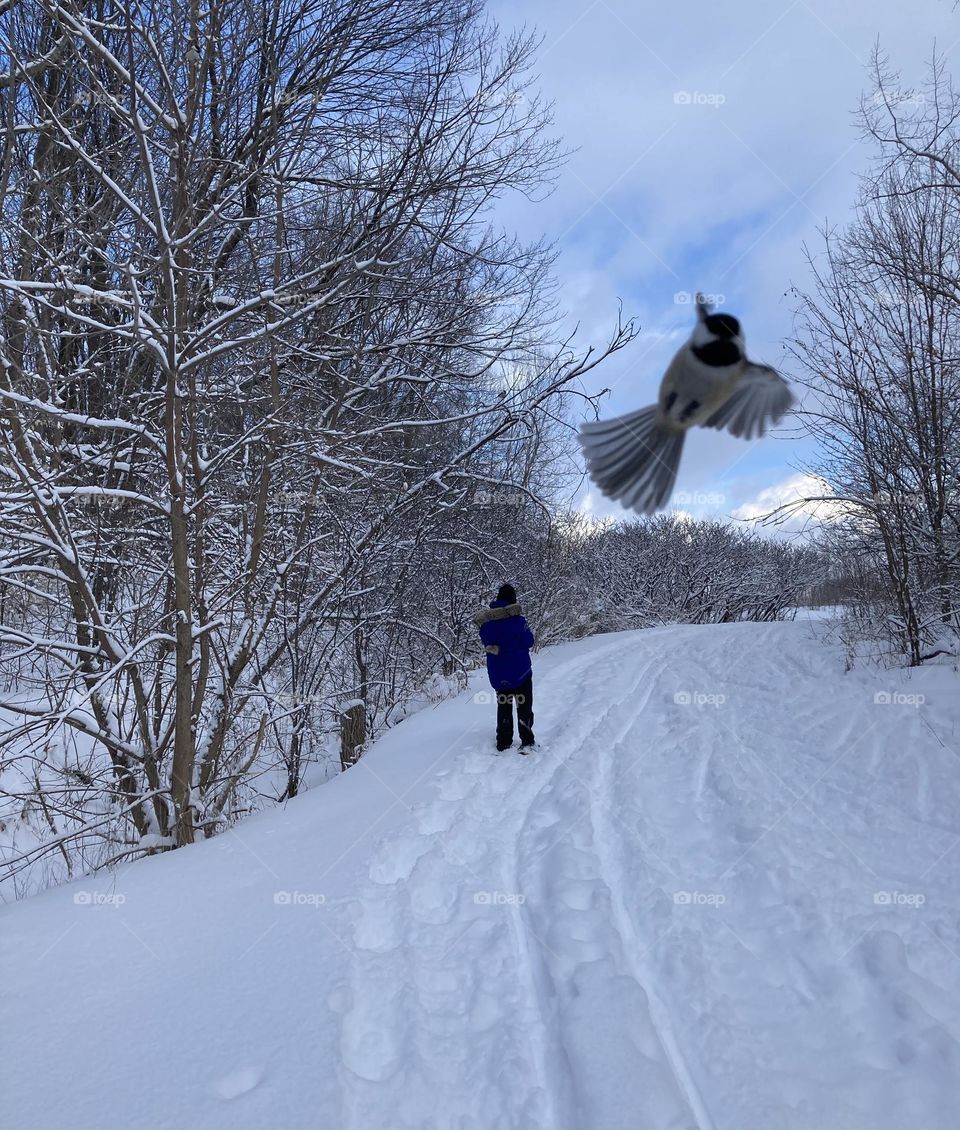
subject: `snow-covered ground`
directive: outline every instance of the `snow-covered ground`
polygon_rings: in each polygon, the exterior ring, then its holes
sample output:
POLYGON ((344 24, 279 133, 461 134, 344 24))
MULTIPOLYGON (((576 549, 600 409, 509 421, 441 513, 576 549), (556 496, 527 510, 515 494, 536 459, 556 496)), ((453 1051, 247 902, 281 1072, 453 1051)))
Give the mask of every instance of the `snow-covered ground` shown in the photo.
POLYGON ((960 1123, 960 701, 954 671, 844 673, 842 656, 815 621, 672 628, 604 636, 552 649, 536 661, 537 753, 492 755, 492 705, 473 701, 483 676, 461 698, 419 713, 388 733, 358 766, 327 785, 207 843, 66 886, 0 911, 0 1125, 5 1130, 454 1130, 537 1128, 580 1130, 780 1130, 955 1130, 960 1123))

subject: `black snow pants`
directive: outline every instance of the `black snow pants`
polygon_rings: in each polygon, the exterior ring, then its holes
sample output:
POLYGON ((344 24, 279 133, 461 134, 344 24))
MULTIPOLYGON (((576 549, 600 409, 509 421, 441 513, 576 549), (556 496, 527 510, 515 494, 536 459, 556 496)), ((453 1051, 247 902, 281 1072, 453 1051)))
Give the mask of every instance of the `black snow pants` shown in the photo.
POLYGON ((511 746, 513 739, 513 702, 516 701, 518 728, 522 747, 532 746, 535 742, 533 727, 534 720, 533 707, 532 674, 516 688, 497 692, 497 718, 496 741, 497 749, 503 751, 511 746))

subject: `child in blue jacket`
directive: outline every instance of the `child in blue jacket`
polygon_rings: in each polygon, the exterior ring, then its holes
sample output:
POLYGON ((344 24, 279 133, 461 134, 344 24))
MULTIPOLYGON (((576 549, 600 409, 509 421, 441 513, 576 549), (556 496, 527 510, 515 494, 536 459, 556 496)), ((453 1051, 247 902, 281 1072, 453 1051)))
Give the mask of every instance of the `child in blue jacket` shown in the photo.
POLYGON ((521 745, 520 752, 526 754, 535 744, 533 721, 532 667, 529 649, 534 646, 534 637, 524 618, 513 585, 505 584, 500 587, 495 600, 475 617, 481 640, 485 646, 488 675, 492 687, 497 694, 497 716, 496 745, 499 752, 509 748, 513 741, 513 702, 516 702, 518 727, 521 745))

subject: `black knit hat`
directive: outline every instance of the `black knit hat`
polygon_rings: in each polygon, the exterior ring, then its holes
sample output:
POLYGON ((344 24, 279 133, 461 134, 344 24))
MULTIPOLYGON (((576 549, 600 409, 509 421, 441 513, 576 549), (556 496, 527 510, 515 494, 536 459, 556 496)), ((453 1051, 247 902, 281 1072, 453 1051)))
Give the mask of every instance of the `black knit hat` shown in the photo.
POLYGON ((509 604, 513 604, 517 602, 517 594, 515 589, 511 584, 505 583, 499 589, 496 599, 499 601, 504 601, 509 604))

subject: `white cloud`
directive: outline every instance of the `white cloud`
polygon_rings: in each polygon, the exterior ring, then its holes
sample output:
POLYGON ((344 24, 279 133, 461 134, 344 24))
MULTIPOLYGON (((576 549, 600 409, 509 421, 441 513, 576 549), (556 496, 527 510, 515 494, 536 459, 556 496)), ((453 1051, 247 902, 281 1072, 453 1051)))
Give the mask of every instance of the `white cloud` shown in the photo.
POLYGON ((778 482, 761 490, 752 498, 732 511, 732 518, 742 521, 758 522, 780 507, 794 503, 789 518, 777 527, 780 531, 795 533, 817 523, 837 520, 847 511, 844 503, 829 500, 833 493, 829 483, 814 474, 798 472, 778 482))

